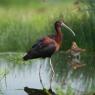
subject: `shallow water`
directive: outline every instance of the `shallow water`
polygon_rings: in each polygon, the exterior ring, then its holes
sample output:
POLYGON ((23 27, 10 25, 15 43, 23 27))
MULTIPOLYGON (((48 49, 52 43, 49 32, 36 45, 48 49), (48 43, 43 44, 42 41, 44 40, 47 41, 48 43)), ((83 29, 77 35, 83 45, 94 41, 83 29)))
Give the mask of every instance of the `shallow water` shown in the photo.
MULTIPOLYGON (((47 88, 49 88, 50 84, 51 72, 50 68, 49 61, 47 58, 45 62, 41 59, 38 59, 26 62, 23 62, 21 58, 25 54, 21 53, 3 53, 1 54, 0 55, 0 95, 28 95, 24 92, 23 88, 27 86, 33 88, 42 88, 39 78, 39 70, 40 64, 43 64, 41 71, 41 75, 43 82, 44 86, 47 88)), ((54 91, 57 87, 58 88, 62 89, 64 93, 68 93, 68 91, 73 91, 71 92, 75 94, 73 95, 89 95, 93 93, 95 93, 95 55, 91 53, 87 53, 81 54, 81 58, 71 58, 67 55, 64 53, 58 53, 60 54, 55 54, 52 58, 52 62, 55 72, 55 78, 54 78, 52 86, 52 87, 54 91)))

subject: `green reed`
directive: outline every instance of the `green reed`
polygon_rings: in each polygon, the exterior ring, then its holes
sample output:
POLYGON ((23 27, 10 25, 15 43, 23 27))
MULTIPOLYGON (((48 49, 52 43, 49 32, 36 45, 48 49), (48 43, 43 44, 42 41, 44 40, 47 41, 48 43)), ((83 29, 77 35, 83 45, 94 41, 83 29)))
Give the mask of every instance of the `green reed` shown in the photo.
POLYGON ((95 38, 95 34, 94 29, 95 31, 94 24, 95 24, 94 22, 92 26, 92 22, 95 18, 93 14, 93 18, 91 18, 91 14, 87 11, 79 9, 81 8, 79 7, 83 5, 77 6, 73 2, 69 3, 54 3, 54 5, 51 4, 53 3, 42 3, 40 7, 37 3, 33 4, 37 7, 33 7, 29 5, 29 7, 12 7, 14 6, 6 7, 0 7, 0 52, 13 51, 27 51, 33 44, 36 40, 48 34, 52 34, 55 32, 54 27, 54 23, 55 21, 60 19, 64 19, 64 22, 75 31, 76 35, 75 39, 70 32, 69 34, 69 32, 66 29, 62 28, 63 34, 64 35, 63 37, 62 50, 66 50, 66 49, 70 48, 72 41, 75 40, 80 47, 85 48, 88 50, 86 51, 91 51, 95 50, 95 46, 94 42, 95 38), (36 4, 38 5, 35 5, 36 4))

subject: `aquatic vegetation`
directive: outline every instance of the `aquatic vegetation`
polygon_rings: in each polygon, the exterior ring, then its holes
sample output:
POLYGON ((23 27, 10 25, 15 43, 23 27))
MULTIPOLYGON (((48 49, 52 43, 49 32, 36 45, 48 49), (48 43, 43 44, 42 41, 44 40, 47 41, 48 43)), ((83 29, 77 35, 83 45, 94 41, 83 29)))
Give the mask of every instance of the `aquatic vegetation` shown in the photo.
MULTIPOLYGON (((76 69, 76 70, 72 68, 69 62, 69 59, 64 52, 60 52, 52 56, 52 62, 54 66, 55 73, 56 73, 54 81, 55 84, 54 88, 56 92, 59 95, 74 95, 73 93, 83 93, 80 95, 84 95, 86 92, 86 95, 90 95, 89 93, 91 93, 91 95, 93 95, 93 94, 95 90, 95 71, 95 63, 94 65, 95 56, 90 54, 86 53, 85 54, 81 56, 80 64, 86 63, 86 66, 76 69)), ((2 77, 2 81, 0 87, 2 84, 5 88, 5 68, 6 70, 6 78, 8 87, 10 88, 10 84, 14 84, 14 81, 16 81, 12 88, 14 89, 17 88, 23 89, 22 87, 28 86, 30 87, 34 87, 35 89, 35 84, 37 85, 36 87, 42 87, 40 83, 38 75, 39 69, 38 69, 40 65, 40 59, 31 61, 32 62, 28 62, 24 64, 23 63, 22 59, 21 61, 21 56, 23 56, 23 53, 9 53, 3 54, 2 52, 2 56, 0 53, 0 80, 2 77), (37 80, 34 79, 36 79, 37 77, 37 80), (3 76, 4 74, 4 78, 3 76), (11 60, 12 59, 14 60, 11 60), (35 75, 35 78, 34 77, 35 75)), ((50 75, 48 76, 47 73, 48 72, 50 71, 49 66, 49 64, 44 64, 42 71, 43 81, 47 81, 48 82, 44 85, 47 86, 49 84, 48 77, 50 77, 51 77, 50 75)), ((20 92, 20 91, 21 90, 17 91, 20 92)), ((16 93, 15 90, 14 93, 16 93)), ((76 95, 78 94, 74 94, 76 95)))
POLYGON ((74 95, 74 93, 73 89, 69 86, 66 90, 62 90, 60 87, 56 88, 56 93, 59 95, 74 95))
POLYGON ((95 23, 93 22, 95 18, 93 11, 91 13, 89 10, 85 10, 84 6, 88 7, 84 4, 83 6, 81 3, 78 5, 79 8, 80 6, 80 10, 77 10, 77 6, 76 4, 75 6, 73 0, 70 2, 61 1, 56 3, 52 2, 41 3, 41 5, 39 5, 37 1, 34 5, 34 3, 30 3, 30 5, 28 6, 17 7, 16 5, 14 6, 4 6, 0 7, 0 52, 9 51, 25 51, 29 49, 35 41, 36 40, 40 37, 44 36, 48 34, 54 33, 54 27, 53 25, 56 20, 64 18, 66 24, 74 30, 76 34, 76 38, 71 37, 71 35, 66 29, 62 29, 63 32, 64 30, 64 39, 63 37, 64 42, 62 46, 62 50, 66 50, 71 47, 71 42, 74 40, 78 43, 80 47, 85 48, 88 50, 86 51, 91 51, 95 50, 95 46, 94 42, 95 38, 95 27, 94 29, 95 23), (50 4, 55 3, 52 5, 50 4))

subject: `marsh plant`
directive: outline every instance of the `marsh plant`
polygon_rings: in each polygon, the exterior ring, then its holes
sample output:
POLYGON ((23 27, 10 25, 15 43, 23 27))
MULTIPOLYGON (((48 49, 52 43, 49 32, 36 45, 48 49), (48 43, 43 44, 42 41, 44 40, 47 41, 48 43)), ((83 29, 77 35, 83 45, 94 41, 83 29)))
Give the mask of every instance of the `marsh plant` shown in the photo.
POLYGON ((76 35, 76 37, 75 38, 71 36, 71 35, 67 30, 63 28, 62 31, 64 31, 63 41, 62 50, 66 50, 66 49, 70 48, 71 44, 72 41, 74 40, 78 43, 80 47, 84 47, 85 48, 89 51, 91 51, 95 50, 95 43, 94 45, 95 35, 95 14, 94 7, 95 9, 95 4, 92 3, 92 0, 80 0, 79 3, 76 2, 72 0, 70 2, 69 0, 65 1, 60 0, 56 0, 56 2, 52 1, 49 0, 44 3, 42 1, 44 0, 38 1, 32 1, 28 0, 29 3, 25 4, 27 2, 24 0, 25 1, 22 3, 18 3, 23 1, 22 0, 18 1, 19 0, 10 0, 10 2, 6 0, 4 0, 1 2, 0 11, 0 52, 11 51, 19 51, 19 52, 28 50, 37 39, 47 34, 53 34, 54 32, 54 22, 59 19, 63 19, 64 17, 64 22, 71 28, 75 31, 76 35), (40 5, 39 3, 40 1, 40 5))

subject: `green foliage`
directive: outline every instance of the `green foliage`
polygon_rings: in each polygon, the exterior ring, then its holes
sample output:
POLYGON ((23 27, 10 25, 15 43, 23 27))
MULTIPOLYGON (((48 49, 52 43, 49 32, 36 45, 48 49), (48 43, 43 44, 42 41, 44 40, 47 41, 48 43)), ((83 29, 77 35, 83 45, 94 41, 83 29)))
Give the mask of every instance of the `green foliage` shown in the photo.
POLYGON ((68 85, 68 89, 63 91, 60 87, 56 88, 56 93, 59 95, 74 95, 73 89, 69 86, 68 85))
MULTIPOLYGON (((95 18, 94 13, 88 10, 85 10, 85 8, 90 8, 92 7, 88 7, 88 3, 84 3, 84 2, 76 4, 73 4, 72 0, 71 2, 68 0, 69 2, 64 1, 64 2, 60 0, 60 1, 61 2, 57 3, 52 0, 52 2, 48 1, 46 3, 42 3, 42 1, 41 1, 37 2, 32 1, 29 6, 20 7, 9 6, 8 8, 3 6, 4 7, 0 7, 0 52, 11 51, 27 51, 32 45, 36 40, 44 36, 49 34, 53 34, 55 30, 54 31, 54 26, 53 26, 55 21, 60 19, 64 19, 64 22, 71 28, 75 31, 76 35, 75 39, 67 30, 63 28, 62 31, 64 31, 63 42, 62 46, 62 50, 66 50, 69 48, 70 48, 72 41, 75 40, 78 44, 81 47, 85 48, 89 51, 95 51, 95 46, 94 42, 95 38, 95 18), (39 2, 42 4, 40 6, 39 2)), ((10 0, 9 4, 11 4, 10 2, 18 2, 18 0, 10 0)), ((3 0, 5 1, 0 1, 1 2, 7 2, 7 0, 3 0)), ((8 3, 4 3, 4 5, 6 4, 8 3)), ((22 2, 22 0, 20 0, 21 2, 22 2)), ((26 2, 25 0, 23 2, 26 2)), ((30 2, 30 0, 28 0, 28 1, 30 2)))
POLYGON ((56 88, 56 93, 59 95, 65 95, 61 88, 56 88))

